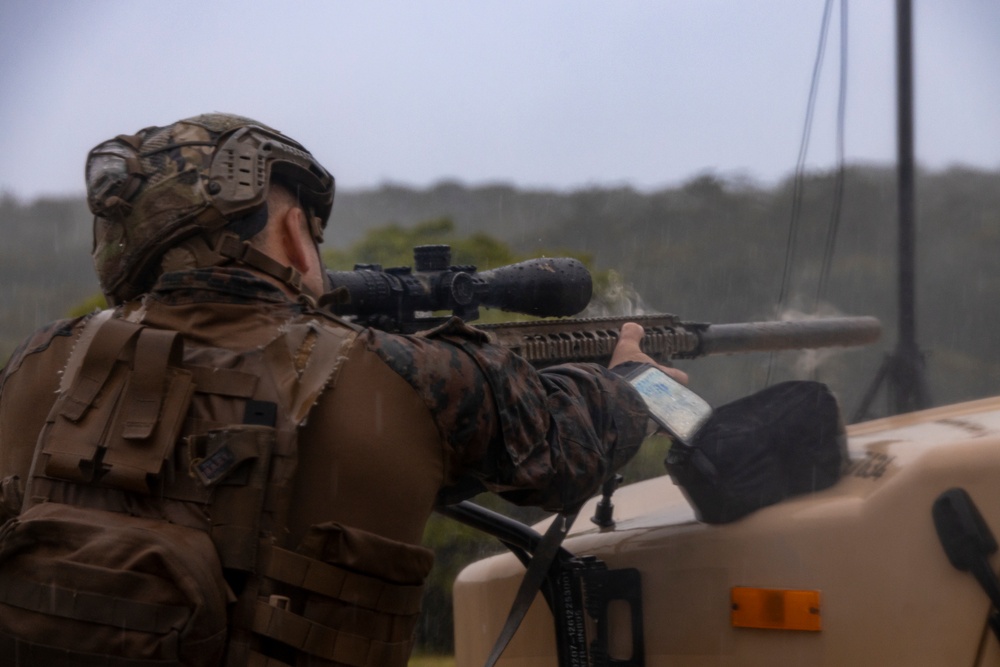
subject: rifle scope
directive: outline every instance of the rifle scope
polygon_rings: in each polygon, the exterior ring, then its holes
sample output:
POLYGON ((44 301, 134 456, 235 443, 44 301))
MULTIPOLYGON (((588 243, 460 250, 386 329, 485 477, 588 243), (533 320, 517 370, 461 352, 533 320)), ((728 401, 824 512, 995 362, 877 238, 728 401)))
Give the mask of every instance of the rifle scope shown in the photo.
POLYGON ((544 317, 574 315, 586 307, 592 295, 592 281, 588 270, 577 260, 570 258, 539 258, 480 272, 472 265, 450 266, 451 253, 448 245, 427 245, 414 248, 414 267, 398 267, 383 269, 379 264, 357 264, 353 271, 327 271, 330 290, 324 300, 336 315, 353 316, 366 323, 382 326, 389 324, 391 330, 406 330, 406 324, 417 320, 415 313, 447 310, 467 321, 477 319, 480 306, 544 317))

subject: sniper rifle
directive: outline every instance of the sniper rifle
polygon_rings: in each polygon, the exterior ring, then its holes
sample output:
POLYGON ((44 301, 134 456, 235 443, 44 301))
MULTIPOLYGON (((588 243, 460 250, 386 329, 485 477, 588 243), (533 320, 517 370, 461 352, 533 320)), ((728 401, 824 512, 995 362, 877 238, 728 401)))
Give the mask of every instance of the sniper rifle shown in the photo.
POLYGON ((569 362, 609 362, 620 329, 625 322, 635 322, 645 327, 642 350, 659 361, 743 352, 859 346, 876 342, 882 330, 879 321, 872 317, 847 317, 726 324, 682 322, 678 316, 667 314, 564 319, 585 309, 592 295, 591 275, 581 262, 570 258, 539 258, 480 272, 472 265, 451 265, 450 248, 446 244, 414 247, 414 267, 383 268, 376 264, 358 264, 353 271, 327 271, 330 289, 320 302, 338 315, 350 318, 359 324, 397 333, 413 333, 438 326, 448 319, 432 313, 448 310, 468 323, 478 318, 480 305, 540 317, 565 318, 478 325, 497 344, 511 349, 537 367, 569 362))

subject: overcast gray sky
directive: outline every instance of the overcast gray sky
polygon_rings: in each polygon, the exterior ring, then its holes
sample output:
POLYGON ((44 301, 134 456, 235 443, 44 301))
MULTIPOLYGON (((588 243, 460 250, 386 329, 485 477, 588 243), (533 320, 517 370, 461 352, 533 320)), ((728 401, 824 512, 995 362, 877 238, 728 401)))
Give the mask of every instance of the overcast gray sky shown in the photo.
MULTIPOLYGON (((771 181, 790 174, 796 162, 824 0, 542 0, 319 2, 1 0, 0 5, 0 189, 24 198, 82 192, 82 163, 87 150, 106 138, 208 111, 229 111, 258 118, 304 143, 336 176, 340 187, 357 188, 391 182, 422 186, 448 178, 473 184, 500 181, 528 187, 572 188, 592 184, 630 184, 643 189, 674 184, 705 171, 771 181)), ((918 161, 932 169, 958 163, 1000 168, 1000 3, 995 0, 915 0, 916 79, 916 146, 918 161)), ((855 0, 850 3, 847 150, 849 160, 891 162, 896 157, 893 0, 855 0)), ((833 165, 839 33, 835 10, 810 148, 810 165, 821 168, 833 165)))

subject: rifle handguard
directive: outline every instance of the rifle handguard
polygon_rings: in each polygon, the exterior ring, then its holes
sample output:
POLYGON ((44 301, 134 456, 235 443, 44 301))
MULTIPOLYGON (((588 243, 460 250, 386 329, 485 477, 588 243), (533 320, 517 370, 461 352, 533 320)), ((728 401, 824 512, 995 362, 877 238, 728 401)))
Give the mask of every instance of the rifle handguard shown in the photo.
POLYGON ((480 325, 476 327, 489 333, 492 341, 515 352, 536 366, 545 366, 571 362, 594 362, 607 364, 617 343, 621 326, 627 322, 636 322, 644 327, 645 335, 641 343, 641 349, 655 359, 662 361, 678 358, 694 358, 710 355, 748 352, 859 346, 875 342, 881 334, 881 325, 878 319, 871 317, 844 317, 809 320, 716 324, 681 322, 677 316, 665 314, 627 317, 583 318, 480 325))

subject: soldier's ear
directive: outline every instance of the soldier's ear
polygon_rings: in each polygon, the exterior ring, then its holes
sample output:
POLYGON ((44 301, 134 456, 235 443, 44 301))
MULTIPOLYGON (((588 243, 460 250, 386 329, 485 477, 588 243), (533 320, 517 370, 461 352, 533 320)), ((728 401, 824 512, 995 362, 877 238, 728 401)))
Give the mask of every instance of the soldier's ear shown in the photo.
POLYGON ((305 273, 310 269, 312 257, 316 252, 315 245, 308 231, 307 221, 304 213, 301 208, 292 206, 288 208, 280 218, 279 223, 282 241, 282 248, 291 266, 301 273, 305 273))

